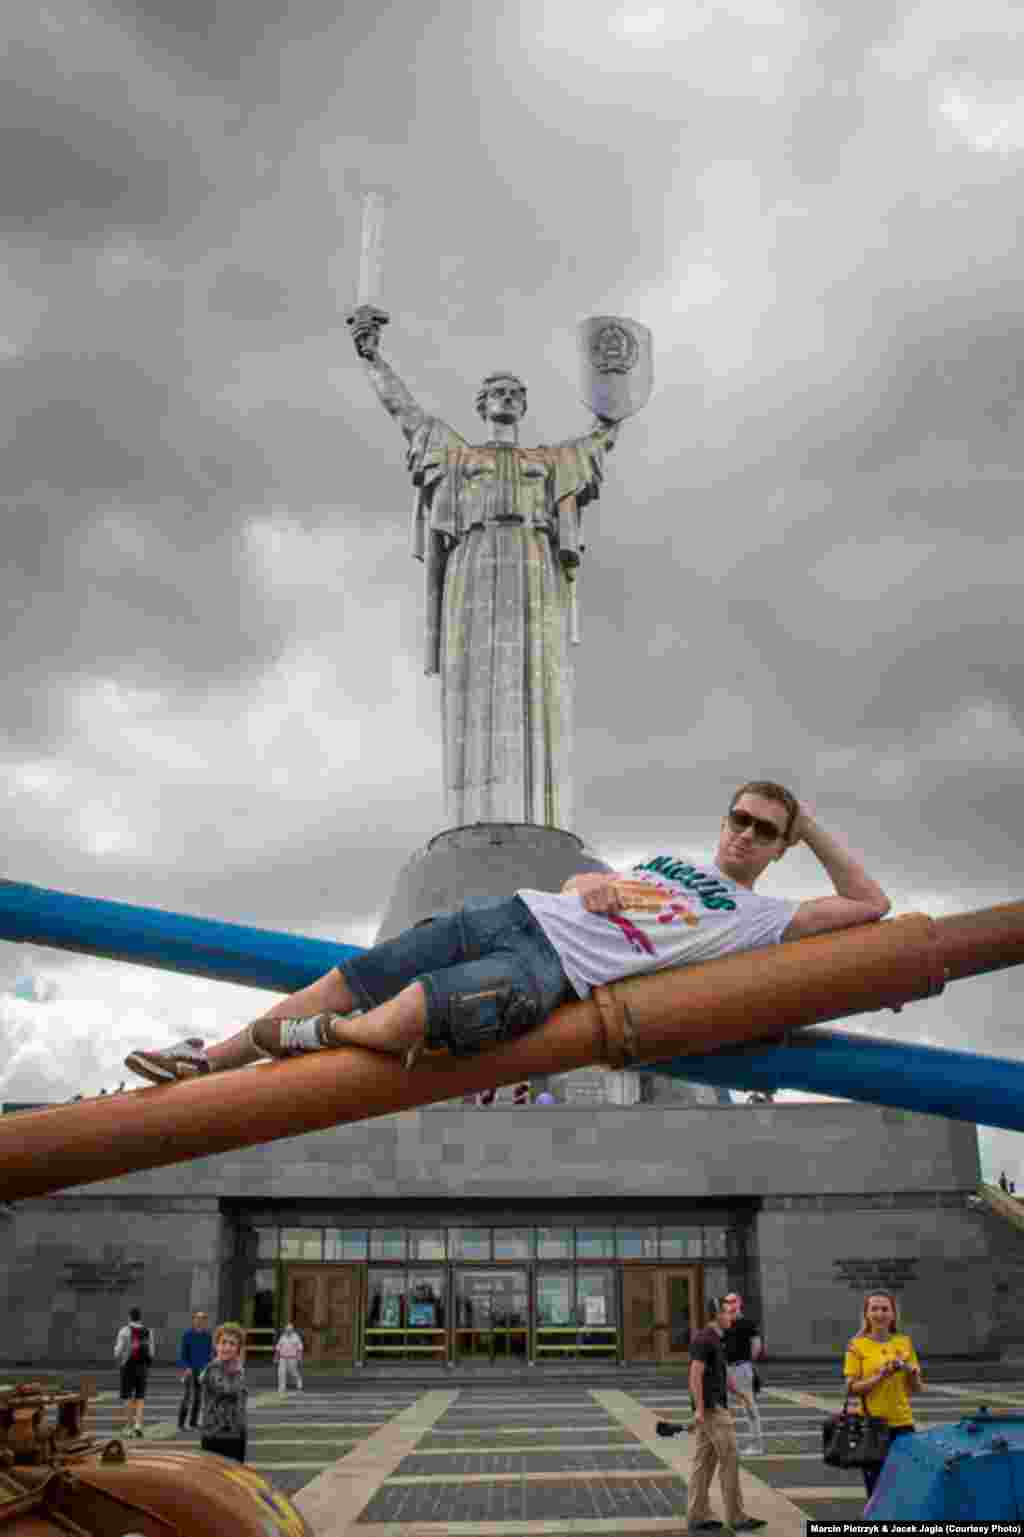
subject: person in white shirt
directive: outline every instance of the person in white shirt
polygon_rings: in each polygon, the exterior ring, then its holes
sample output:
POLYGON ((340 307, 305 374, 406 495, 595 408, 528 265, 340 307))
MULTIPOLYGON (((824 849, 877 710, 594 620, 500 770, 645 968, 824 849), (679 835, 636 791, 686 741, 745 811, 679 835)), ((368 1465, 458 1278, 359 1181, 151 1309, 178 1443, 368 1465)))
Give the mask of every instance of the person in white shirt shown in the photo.
POLYGON ((297 1390, 303 1391, 301 1366, 304 1350, 302 1338, 292 1323, 288 1321, 274 1348, 274 1356, 278 1369, 278 1391, 282 1394, 287 1393, 289 1377, 294 1373, 297 1390))
POLYGON ((135 1051, 125 1059, 127 1067, 156 1083, 349 1044, 400 1055, 410 1069, 425 1050, 447 1050, 456 1056, 470 1056, 526 1033, 563 1002, 587 997, 594 986, 637 974, 682 965, 880 919, 889 909, 889 898, 855 858, 816 822, 786 787, 760 779, 737 789, 722 820, 716 855, 703 863, 661 852, 625 872, 590 872, 570 878, 559 893, 520 890, 511 898, 476 901, 417 926, 348 960, 306 988, 277 1003, 248 1027, 209 1049, 196 1036, 169 1047, 135 1051), (832 880, 835 893, 799 903, 755 894, 754 885, 765 869, 801 841, 815 854, 832 880))
POLYGON ((763 1429, 756 1399, 758 1389, 755 1363, 763 1356, 763 1340, 756 1322, 744 1316, 744 1301, 740 1293, 732 1292, 725 1296, 724 1301, 730 1312, 731 1323, 724 1337, 728 1372, 728 1389, 739 1398, 744 1407, 750 1433, 750 1454, 764 1455, 763 1429))

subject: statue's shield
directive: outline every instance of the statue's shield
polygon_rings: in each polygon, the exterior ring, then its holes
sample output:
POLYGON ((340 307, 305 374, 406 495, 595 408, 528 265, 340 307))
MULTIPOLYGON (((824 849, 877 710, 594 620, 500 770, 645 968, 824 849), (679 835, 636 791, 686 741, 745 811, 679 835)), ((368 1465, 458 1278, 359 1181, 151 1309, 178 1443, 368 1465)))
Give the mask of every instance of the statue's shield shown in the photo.
POLYGON ((646 326, 624 317, 594 316, 581 322, 577 328, 582 400, 598 416, 620 421, 639 411, 649 400, 653 384, 652 334, 646 326))

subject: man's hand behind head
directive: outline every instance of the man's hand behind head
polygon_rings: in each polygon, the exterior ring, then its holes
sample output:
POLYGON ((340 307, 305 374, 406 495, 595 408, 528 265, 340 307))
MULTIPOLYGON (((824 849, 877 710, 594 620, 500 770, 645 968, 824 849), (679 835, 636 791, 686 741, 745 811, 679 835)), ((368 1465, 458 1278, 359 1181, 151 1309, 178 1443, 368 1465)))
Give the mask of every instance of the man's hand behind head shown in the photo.
POLYGON ((801 801, 797 815, 793 819, 785 847, 791 848, 803 841, 806 835, 807 825, 812 819, 810 809, 801 801))

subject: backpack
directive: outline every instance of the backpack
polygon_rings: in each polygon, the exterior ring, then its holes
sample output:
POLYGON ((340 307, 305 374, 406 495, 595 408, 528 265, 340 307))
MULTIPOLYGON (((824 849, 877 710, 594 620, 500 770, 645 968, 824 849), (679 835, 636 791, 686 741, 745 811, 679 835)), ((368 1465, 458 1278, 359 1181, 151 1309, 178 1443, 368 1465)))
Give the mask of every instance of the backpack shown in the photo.
POLYGON ((150 1328, 141 1324, 131 1324, 129 1359, 141 1365, 147 1365, 152 1363, 151 1336, 150 1328))

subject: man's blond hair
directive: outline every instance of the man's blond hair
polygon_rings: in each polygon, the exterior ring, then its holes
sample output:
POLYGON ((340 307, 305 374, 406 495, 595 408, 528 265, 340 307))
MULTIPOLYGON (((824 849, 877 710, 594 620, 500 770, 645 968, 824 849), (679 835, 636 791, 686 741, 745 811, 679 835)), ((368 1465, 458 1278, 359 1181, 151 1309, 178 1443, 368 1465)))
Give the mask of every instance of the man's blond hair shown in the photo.
POLYGON ((787 842, 800 809, 798 800, 790 790, 778 783, 765 780, 747 782, 735 791, 730 802, 729 811, 734 809, 739 799, 745 794, 752 794, 779 802, 785 808, 787 815, 784 836, 787 842))

